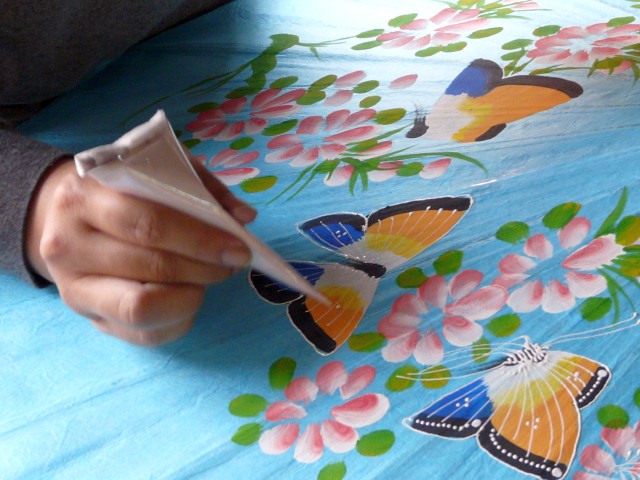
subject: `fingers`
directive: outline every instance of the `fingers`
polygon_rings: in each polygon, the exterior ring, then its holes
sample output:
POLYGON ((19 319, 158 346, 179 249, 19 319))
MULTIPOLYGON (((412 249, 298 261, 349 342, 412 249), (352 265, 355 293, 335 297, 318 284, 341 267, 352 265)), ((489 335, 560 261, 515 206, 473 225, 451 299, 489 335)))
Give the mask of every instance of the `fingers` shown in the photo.
POLYGON ((89 275, 79 277, 65 283, 65 288, 60 290, 61 297, 73 310, 90 319, 96 328, 103 332, 137 345, 154 346, 172 341, 186 334, 193 324, 195 314, 203 302, 205 288, 192 285, 146 284, 134 281, 111 277, 89 275))

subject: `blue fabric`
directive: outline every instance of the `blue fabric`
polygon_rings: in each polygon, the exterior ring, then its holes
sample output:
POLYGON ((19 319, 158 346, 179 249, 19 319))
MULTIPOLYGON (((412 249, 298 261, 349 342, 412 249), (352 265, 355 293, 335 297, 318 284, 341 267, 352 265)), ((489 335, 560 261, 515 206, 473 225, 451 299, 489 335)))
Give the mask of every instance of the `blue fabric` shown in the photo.
MULTIPOLYGON (((26 124, 21 131, 65 149, 78 151, 110 142, 163 107, 182 140, 241 197, 255 205, 260 214, 251 229, 288 260, 323 262, 335 257, 297 232, 296 225, 323 215, 348 212, 367 215, 386 206, 418 199, 470 195, 474 204, 449 234, 406 264, 385 274, 351 341, 330 356, 319 356, 291 325, 283 307, 260 300, 242 274, 210 290, 193 331, 182 340, 158 349, 139 349, 105 336, 64 306, 53 287, 39 292, 8 277, 0 278, 0 477, 16 479, 54 478, 131 479, 339 479, 384 478, 423 479, 528 478, 482 450, 474 438, 458 441, 414 432, 402 421, 470 381, 466 375, 521 349, 523 334, 540 343, 566 335, 594 331, 582 338, 567 337, 556 347, 601 362, 613 376, 598 398, 580 413, 581 431, 567 479, 594 466, 582 458, 595 450, 608 453, 623 470, 638 461, 637 454, 625 460, 605 440, 612 425, 630 431, 640 420, 637 328, 623 322, 638 308, 639 166, 637 55, 637 4, 625 1, 551 2, 478 2, 470 12, 461 1, 457 11, 440 2, 343 0, 256 2, 240 0, 135 47, 26 124), (428 117, 430 108, 473 61, 481 57, 498 63, 507 76, 532 74, 573 80, 585 90, 579 97, 512 122, 493 138, 479 143, 404 137, 418 113, 433 122, 455 123, 457 116, 428 117), (227 125, 243 121, 241 134, 205 129, 206 114, 224 105, 227 125), (274 429, 289 424, 291 447, 273 454, 274 429), (443 364, 451 375, 423 383, 415 373, 433 374, 430 363, 443 364), (321 455, 304 445, 316 427, 320 433, 321 455), (603 60, 594 48, 602 38, 612 49, 603 60), (283 403, 293 406, 288 421, 277 413, 283 403), (342 427, 339 447, 326 431, 342 427), (619 330, 605 336, 594 330, 612 326, 619 330)), ((521 104, 493 105, 492 116, 528 105, 526 95, 521 104)))

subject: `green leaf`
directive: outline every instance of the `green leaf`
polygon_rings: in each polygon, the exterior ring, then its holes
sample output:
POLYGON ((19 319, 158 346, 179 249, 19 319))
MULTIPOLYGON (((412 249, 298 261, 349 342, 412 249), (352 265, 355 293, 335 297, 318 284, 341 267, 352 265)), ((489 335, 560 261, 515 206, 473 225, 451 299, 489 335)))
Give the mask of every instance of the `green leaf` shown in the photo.
POLYGON ((369 80, 360 83, 353 88, 352 90, 353 92, 358 94, 367 93, 375 89, 379 86, 379 82, 376 80, 369 80))
POLYGON ((256 177, 244 180, 240 184, 240 188, 244 191, 248 193, 257 193, 268 190, 274 186, 277 182, 277 176, 264 176, 262 177, 256 177))
POLYGON ((376 37, 384 33, 386 31, 383 29, 373 29, 361 33, 357 35, 356 34, 356 38, 369 38, 376 37))
POLYGON ((266 399, 259 395, 253 394, 243 394, 230 401, 228 409, 231 414, 240 417, 253 417, 257 416, 266 409, 268 403, 266 399))
POLYGON ((523 222, 508 222, 500 227, 496 234, 497 239, 508 243, 515 244, 528 238, 530 234, 529 226, 523 222))
POLYGON ((503 27, 494 27, 476 31, 467 36, 467 38, 473 39, 477 39, 489 37, 495 35, 499 33, 503 30, 503 27))
POLYGON ((428 276, 418 267, 412 267, 400 273, 396 279, 396 284, 401 288, 418 288, 428 280, 428 276))
POLYGON ((262 88, 254 88, 246 85, 237 88, 233 90, 226 95, 226 98, 235 99, 244 97, 248 97, 257 94, 262 88))
POLYGON ((455 42, 457 43, 453 43, 441 46, 441 51, 449 53, 456 52, 463 50, 467 45, 467 43, 465 42, 455 42))
POLYGON ((274 125, 269 126, 262 131, 262 134, 266 136, 274 136, 282 134, 287 132, 294 128, 298 123, 298 119, 290 119, 274 125))
POLYGON ((635 243, 640 237, 640 216, 627 216, 622 219, 616 228, 616 243, 625 246, 635 243))
POLYGON ((327 465, 321 469, 318 475, 317 480, 342 480, 345 476, 347 472, 347 468, 345 462, 338 462, 327 465))
POLYGON ((333 84, 337 79, 336 75, 331 74, 323 77, 315 81, 310 85, 309 90, 323 90, 327 88, 333 84))
POLYGON ((506 337, 511 335, 519 328, 521 321, 518 315, 514 314, 509 314, 500 316, 493 319, 487 324, 487 328, 495 337, 506 337))
POLYGON ((398 28, 410 23, 411 22, 417 18, 417 13, 412 13, 414 14, 407 14, 396 17, 390 20, 388 23, 389 26, 398 28))
POLYGON ((354 351, 361 352, 371 352, 376 351, 381 348, 386 338, 381 334, 377 332, 368 332, 364 333, 351 335, 348 341, 349 348, 354 351))
POLYGON ((254 139, 250 137, 242 137, 234 141, 230 144, 230 148, 234 150, 241 150, 248 147, 254 143, 254 139))
POLYGON ((296 368, 296 362, 292 358, 286 357, 282 357, 274 362, 270 367, 268 377, 269 375, 269 383, 272 389, 277 390, 282 390, 288 386, 292 379, 296 368))
POLYGON ((640 256, 631 254, 625 254, 613 260, 614 264, 619 266, 620 272, 624 275, 628 277, 640 277, 640 256))
POLYGON ((460 268, 462 263, 464 252, 459 250, 452 250, 446 252, 436 259, 433 264, 435 270, 438 275, 445 275, 457 272, 460 268))
POLYGON ((399 378, 401 377, 405 377, 412 374, 416 374, 420 371, 415 366, 411 365, 404 365, 395 370, 390 376, 385 385, 387 389, 394 392, 398 392, 403 391, 413 386, 416 380, 408 378, 399 378))
POLYGON ((321 101, 326 97, 326 93, 322 90, 309 90, 295 101, 300 105, 311 105, 317 103, 321 101))
POLYGON ((442 388, 447 385, 448 382, 451 377, 451 373, 445 366, 441 365, 435 365, 437 366, 432 366, 426 369, 419 377, 422 384, 425 388, 432 389, 437 389, 442 388))
POLYGON ((597 60, 593 63, 592 70, 608 70, 610 75, 614 70, 621 65, 623 61, 623 57, 611 57, 600 60, 597 60))
POLYGON ((277 89, 284 89, 294 84, 298 81, 298 77, 296 76, 286 76, 273 81, 270 85, 270 88, 277 89))
POLYGON ((611 310, 612 304, 612 300, 607 297, 599 298, 601 297, 587 298, 580 306, 580 310, 582 318, 587 321, 595 321, 600 319, 606 315, 611 310))
POLYGON ((362 108, 369 108, 374 106, 381 101, 381 97, 376 95, 371 96, 366 97, 360 101, 359 106, 362 108))
POLYGON ((636 406, 638 406, 640 409, 640 388, 638 388, 635 392, 633 398, 633 400, 636 406))
POLYGON ((390 430, 378 430, 362 436, 358 441, 356 445, 356 449, 362 456, 378 456, 384 454, 390 450, 395 442, 395 434, 390 430))
POLYGON ((378 111, 374 117, 374 121, 379 124, 385 125, 389 125, 397 122, 403 118, 407 113, 405 109, 401 108, 394 108, 378 111))
POLYGON ((334 171, 340 163, 340 160, 336 159, 331 160, 325 160, 318 164, 315 168, 315 172, 322 174, 326 174, 325 175, 334 171))
POLYGON ((416 51, 415 56, 423 58, 424 57, 429 57, 434 55, 442 51, 442 48, 438 46, 439 47, 430 47, 416 51))
POLYGON ((595 237, 603 236, 615 232, 615 226, 617 222, 621 216, 626 206, 628 196, 628 192, 627 187, 624 187, 620 197, 617 204, 612 211, 605 220, 596 233, 595 237))
POLYGON ((507 50, 512 50, 521 49, 525 48, 533 43, 532 40, 528 39, 517 39, 506 43, 502 45, 502 49, 507 50))
POLYGON ((244 446, 248 446, 254 443, 259 439, 262 432, 262 426, 258 423, 249 423, 239 427, 235 434, 232 436, 231 441, 239 445, 244 446))
POLYGON ((397 175, 401 177, 406 177, 413 176, 419 174, 423 170, 424 166, 421 162, 412 162, 407 164, 401 165, 397 170, 397 175))
POLYGON ((597 415, 598 420, 601 425, 608 428, 619 429, 625 428, 629 422, 629 415, 623 408, 613 404, 602 407, 598 410, 597 415))
POLYGON ((561 28, 561 26, 557 25, 545 25, 547 26, 542 26, 537 28, 533 31, 533 35, 537 36, 538 37, 544 37, 558 33, 558 32, 561 28))
POLYGON ((581 204, 573 202, 567 202, 551 209, 542 220, 543 224, 550 229, 559 229, 564 227, 574 218, 581 208, 581 204))
POLYGON ((381 46, 383 42, 377 40, 373 40, 373 41, 364 42, 359 44, 357 44, 351 47, 354 50, 360 51, 361 50, 366 50, 374 48, 381 46))
POLYGON ((475 362, 480 363, 485 362, 489 357, 491 353, 491 346, 488 340, 484 336, 477 341, 473 343, 472 348, 472 356, 475 362))
POLYGON ((295 35, 287 34, 275 34, 270 36, 272 42, 270 46, 265 50, 266 53, 273 54, 277 54, 298 44, 299 42, 299 37, 295 35))
POLYGON ((607 22, 607 26, 612 27, 617 27, 621 26, 626 25, 635 21, 635 17, 633 16, 629 16, 625 17, 620 17, 614 18, 607 22))
POLYGON ((190 149, 193 148, 201 143, 201 140, 194 138, 193 139, 189 139, 185 140, 182 142, 184 146, 190 149))
POLYGON ((188 112, 193 113, 198 113, 217 108, 220 104, 213 102, 205 102, 198 104, 191 107, 187 110, 188 112))
MULTIPOLYGON (((516 51, 512 51, 508 53, 501 56, 501 59, 506 60, 504 61, 519 60, 524 55, 524 51, 518 50, 516 51)), ((506 71, 506 66, 505 68, 505 73, 506 71)))

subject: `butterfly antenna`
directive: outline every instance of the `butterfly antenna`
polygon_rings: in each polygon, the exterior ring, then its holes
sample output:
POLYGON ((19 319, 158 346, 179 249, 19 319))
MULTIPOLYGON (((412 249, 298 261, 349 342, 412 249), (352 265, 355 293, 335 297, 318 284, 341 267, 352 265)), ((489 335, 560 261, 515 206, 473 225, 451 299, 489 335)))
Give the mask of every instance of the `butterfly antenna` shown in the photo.
POLYGON ((545 347, 550 347, 561 343, 565 343, 569 341, 573 341, 598 337, 614 333, 635 327, 640 325, 640 319, 637 312, 634 312, 629 318, 620 322, 603 327, 586 331, 573 333, 562 335, 545 343, 545 347))

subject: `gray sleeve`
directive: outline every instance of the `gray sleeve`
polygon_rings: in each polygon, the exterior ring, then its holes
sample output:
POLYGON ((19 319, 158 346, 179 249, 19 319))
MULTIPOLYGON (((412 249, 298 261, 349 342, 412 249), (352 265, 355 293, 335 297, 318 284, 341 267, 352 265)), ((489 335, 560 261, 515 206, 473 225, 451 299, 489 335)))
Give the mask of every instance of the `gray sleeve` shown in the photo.
POLYGON ((2 245, 0 249, 0 269, 4 271, 18 276, 24 280, 36 286, 44 286, 49 283, 30 269, 26 260, 24 249, 25 225, 32 193, 36 188, 40 178, 47 169, 58 160, 65 157, 66 153, 62 150, 27 137, 10 130, 0 129, 0 241, 2 245))

